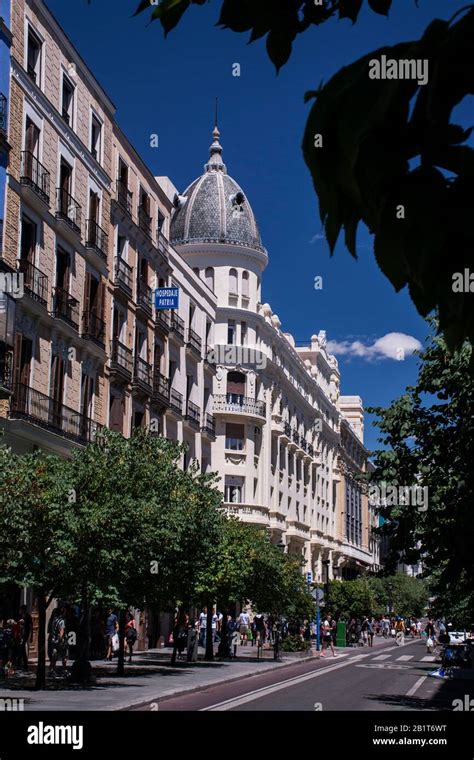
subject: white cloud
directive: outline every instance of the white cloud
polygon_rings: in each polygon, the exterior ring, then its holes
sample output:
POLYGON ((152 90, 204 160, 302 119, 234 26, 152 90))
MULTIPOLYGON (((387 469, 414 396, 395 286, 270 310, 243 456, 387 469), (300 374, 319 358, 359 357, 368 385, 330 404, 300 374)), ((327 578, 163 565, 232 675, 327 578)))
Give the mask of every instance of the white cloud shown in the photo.
POLYGON ((383 336, 370 345, 358 340, 352 341, 328 341, 327 348, 329 353, 341 356, 358 357, 370 361, 374 361, 386 359, 401 360, 408 356, 412 355, 415 350, 420 350, 422 347, 421 343, 415 338, 404 333, 392 332, 383 336))
POLYGON ((324 234, 322 234, 318 233, 314 235, 309 242, 311 243, 309 244, 313 244, 317 241, 325 239, 325 238, 324 234))

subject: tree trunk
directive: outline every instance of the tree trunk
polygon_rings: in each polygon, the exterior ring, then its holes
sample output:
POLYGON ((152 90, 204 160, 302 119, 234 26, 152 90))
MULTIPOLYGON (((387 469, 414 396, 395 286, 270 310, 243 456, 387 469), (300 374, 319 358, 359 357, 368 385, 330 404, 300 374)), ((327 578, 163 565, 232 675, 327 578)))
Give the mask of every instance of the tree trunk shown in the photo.
POLYGON ((223 615, 222 625, 220 633, 221 638, 218 650, 218 655, 223 658, 230 659, 230 647, 227 632, 227 614, 223 615))
POLYGON ((45 590, 42 588, 36 590, 38 601, 38 660, 36 678, 35 689, 40 690, 44 689, 46 685, 46 613, 47 607, 45 590))
POLYGON ((213 609, 212 604, 207 604, 207 615, 206 638, 206 646, 205 661, 213 661, 214 657, 213 642, 213 634, 212 630, 213 614, 213 609))
POLYGON ((76 683, 90 683, 92 680, 92 668, 89 661, 90 643, 90 617, 91 613, 89 600, 87 592, 83 592, 81 603, 81 615, 78 632, 79 636, 77 657, 72 669, 71 676, 71 680, 76 683))
POLYGON ((117 669, 117 676, 124 676, 124 658, 125 636, 125 610, 121 609, 119 612, 119 644, 120 644, 118 656, 117 669))

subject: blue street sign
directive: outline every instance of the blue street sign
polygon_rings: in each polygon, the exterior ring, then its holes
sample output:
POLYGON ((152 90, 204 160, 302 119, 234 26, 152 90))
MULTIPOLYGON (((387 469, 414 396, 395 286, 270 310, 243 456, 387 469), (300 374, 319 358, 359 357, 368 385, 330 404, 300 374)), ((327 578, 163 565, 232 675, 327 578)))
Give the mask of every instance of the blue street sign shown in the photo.
POLYGON ((168 288, 164 287, 155 289, 155 309, 179 309, 179 288, 168 288))
POLYGON ((307 583, 309 584, 312 583, 312 572, 310 571, 309 570, 306 574, 307 583))

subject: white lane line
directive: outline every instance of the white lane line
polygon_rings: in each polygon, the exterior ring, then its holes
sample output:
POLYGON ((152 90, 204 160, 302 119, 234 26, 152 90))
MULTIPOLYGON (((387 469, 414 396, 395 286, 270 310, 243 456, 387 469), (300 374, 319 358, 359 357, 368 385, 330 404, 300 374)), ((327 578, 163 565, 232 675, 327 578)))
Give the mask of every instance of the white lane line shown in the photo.
POLYGON ((373 661, 380 661, 390 659, 392 655, 388 654, 390 655, 379 655, 373 658, 373 661))
POLYGON ((272 685, 255 690, 239 697, 229 699, 201 709, 201 711, 225 711, 284 689, 307 681, 348 666, 355 662, 370 656, 370 654, 365 654, 356 656, 342 663, 332 665, 308 674, 291 678, 273 685, 272 685))
POLYGON ((433 662, 436 660, 436 656, 434 655, 427 655, 421 658, 421 662, 433 662))
POLYGON ((403 655, 399 657, 398 656, 397 661, 408 661, 413 659, 414 657, 414 655, 403 655))
POLYGON ((418 689, 424 682, 426 679, 427 681, 427 676, 421 676, 415 683, 408 691, 405 695, 409 697, 413 696, 418 689))

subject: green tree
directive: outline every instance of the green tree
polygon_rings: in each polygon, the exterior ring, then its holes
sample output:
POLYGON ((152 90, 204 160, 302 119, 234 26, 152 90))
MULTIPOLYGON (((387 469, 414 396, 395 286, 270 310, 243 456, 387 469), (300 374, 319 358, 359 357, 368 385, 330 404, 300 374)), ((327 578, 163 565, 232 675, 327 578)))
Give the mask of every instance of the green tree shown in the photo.
MULTIPOLYGON (((374 253, 379 267, 398 292, 406 286, 419 315, 426 316, 435 309, 439 315, 439 325, 451 350, 461 346, 465 337, 474 338, 474 308, 471 293, 453 290, 453 277, 469 266, 474 242, 474 230, 470 220, 474 190, 474 151, 466 142, 472 132, 450 121, 453 110, 474 91, 473 59, 474 9, 471 3, 448 20, 434 19, 420 39, 374 50, 338 72, 335 76, 306 95, 306 100, 316 98, 310 112, 303 140, 303 153, 319 199, 319 211, 331 253, 343 228, 347 250, 357 257, 356 231, 362 221, 374 235, 374 253), (427 60, 429 79, 420 87, 414 78, 371 78, 371 62, 383 55, 392 60, 427 60)), ((250 43, 265 37, 267 54, 278 70, 289 60, 296 37, 313 27, 346 18, 355 24, 365 3, 361 0, 287 0, 222 0, 218 25, 236 32, 250 32, 250 43)), ((166 36, 192 5, 204 5, 205 0, 163 0, 157 5, 141 0, 135 14, 151 10, 151 21, 160 20, 166 36)), ((387 15, 394 4, 391 0, 366 0, 373 13, 387 15)))
POLYGON ((422 559, 434 593, 442 596, 449 589, 449 594, 472 599, 472 579, 474 575, 474 523, 472 519, 472 505, 474 497, 474 471, 472 465, 472 442, 474 438, 474 401, 473 382, 469 369, 472 358, 472 346, 466 342, 460 351, 450 354, 443 338, 431 336, 421 358, 417 383, 386 409, 377 407, 368 410, 378 415, 377 425, 382 433, 380 440, 386 448, 376 452, 374 483, 401 486, 415 486, 427 488, 427 505, 415 506, 412 500, 389 499, 379 507, 384 523, 381 530, 388 536, 392 566, 399 560, 412 564, 422 559))

